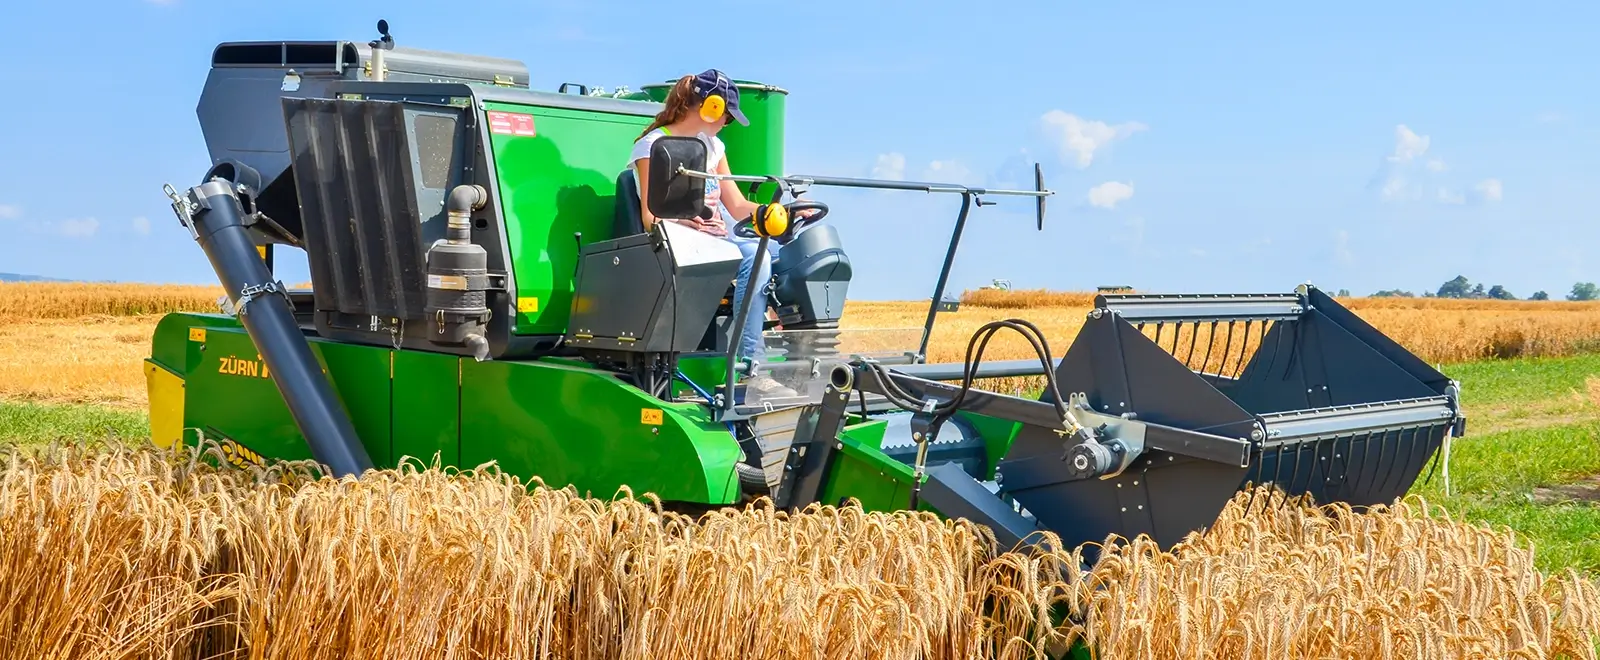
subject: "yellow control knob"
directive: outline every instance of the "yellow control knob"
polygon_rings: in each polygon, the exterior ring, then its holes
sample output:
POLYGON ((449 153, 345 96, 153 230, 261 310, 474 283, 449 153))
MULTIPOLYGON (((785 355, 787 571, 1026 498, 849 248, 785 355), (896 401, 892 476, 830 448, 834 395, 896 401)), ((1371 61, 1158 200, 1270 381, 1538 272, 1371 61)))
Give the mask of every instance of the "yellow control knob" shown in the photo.
POLYGON ((700 109, 700 117, 708 123, 714 123, 722 120, 726 106, 726 101, 722 96, 714 94, 708 97, 703 103, 700 109))
POLYGON ((789 222, 788 212, 786 208, 779 204, 764 204, 756 208, 754 215, 754 229, 758 235, 769 238, 781 235, 787 230, 789 222))

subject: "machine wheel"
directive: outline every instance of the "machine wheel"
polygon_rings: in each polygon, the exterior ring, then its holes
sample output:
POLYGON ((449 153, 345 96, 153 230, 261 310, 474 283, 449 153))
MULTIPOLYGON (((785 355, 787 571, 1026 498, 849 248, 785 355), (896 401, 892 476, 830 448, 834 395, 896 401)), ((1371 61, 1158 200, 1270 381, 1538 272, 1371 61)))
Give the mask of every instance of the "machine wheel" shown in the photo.
POLYGON ((755 496, 770 494, 770 489, 767 483, 765 473, 762 468, 741 462, 735 466, 740 483, 740 488, 742 492, 755 496))

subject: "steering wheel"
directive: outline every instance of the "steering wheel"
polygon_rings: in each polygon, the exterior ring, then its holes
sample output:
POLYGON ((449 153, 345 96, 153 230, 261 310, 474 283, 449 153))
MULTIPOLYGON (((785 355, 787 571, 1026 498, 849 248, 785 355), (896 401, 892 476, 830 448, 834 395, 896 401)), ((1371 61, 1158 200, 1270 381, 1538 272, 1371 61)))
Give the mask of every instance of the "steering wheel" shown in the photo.
MULTIPOLYGON (((788 229, 781 235, 772 238, 783 242, 800 230, 825 218, 829 211, 828 207, 824 202, 809 200, 797 200, 783 205, 789 215, 790 221, 788 229), (797 217, 796 211, 813 210, 818 212, 808 217, 797 217)), ((760 236, 754 231, 753 218, 748 217, 735 224, 732 230, 733 234, 742 238, 756 239, 760 236)))

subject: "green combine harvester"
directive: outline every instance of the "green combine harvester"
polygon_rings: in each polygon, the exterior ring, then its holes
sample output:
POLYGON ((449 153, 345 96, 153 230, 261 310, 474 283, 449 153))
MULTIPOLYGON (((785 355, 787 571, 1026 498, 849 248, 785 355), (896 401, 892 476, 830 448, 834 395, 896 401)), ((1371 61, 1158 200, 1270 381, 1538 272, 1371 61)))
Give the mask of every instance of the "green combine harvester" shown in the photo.
MULTIPOLYGON (((664 222, 644 232, 628 157, 634 140, 659 110, 670 82, 607 95, 569 84, 554 92, 532 90, 520 62, 396 47, 382 23, 374 42, 248 42, 219 44, 196 112, 214 165, 192 189, 166 188, 181 226, 199 243, 227 292, 220 314, 174 313, 160 321, 147 364, 153 437, 160 443, 216 441, 236 465, 313 458, 337 476, 395 466, 407 458, 469 468, 493 461, 508 473, 609 498, 623 485, 689 512, 769 497, 781 508, 856 500, 868 510, 923 509, 988 525, 1004 546, 1032 542, 1045 529, 1073 545, 1144 533, 1166 546, 1209 524, 1246 484, 1270 483, 1321 502, 1386 503, 1409 489, 1449 437, 1465 430, 1456 384, 1309 284, 1272 294, 1100 294, 1073 344, 1059 357, 1026 321, 991 322, 974 335, 963 363, 930 363, 925 355, 968 214, 1000 197, 1025 199, 1042 229, 1048 192, 1036 165, 1033 190, 988 190, 964 185, 789 175, 783 171, 785 90, 766 84, 739 82, 739 101, 752 123, 723 130, 736 183, 764 212, 736 226, 777 256, 766 301, 777 317, 764 334, 771 358, 753 366, 733 359, 739 313, 730 306, 740 255, 728 243, 664 222), (852 264, 822 202, 794 199, 801 192, 833 186, 953 194, 961 205, 923 326, 879 331, 841 330, 852 264), (984 361, 983 346, 999 332, 1020 332, 1038 348, 1034 360, 984 361), (312 277, 310 290, 287 289, 274 274, 275 250, 303 250, 312 277), (790 398, 746 402, 740 377, 761 369, 798 393, 790 398), (985 378, 1043 376, 1044 393, 1032 399, 983 390, 985 378), (1250 340, 1217 362, 1202 335, 1250 340), (822 212, 785 223, 802 205, 822 212)), ((694 217, 704 209, 705 142, 667 136, 651 152, 649 207, 659 217, 694 217)))

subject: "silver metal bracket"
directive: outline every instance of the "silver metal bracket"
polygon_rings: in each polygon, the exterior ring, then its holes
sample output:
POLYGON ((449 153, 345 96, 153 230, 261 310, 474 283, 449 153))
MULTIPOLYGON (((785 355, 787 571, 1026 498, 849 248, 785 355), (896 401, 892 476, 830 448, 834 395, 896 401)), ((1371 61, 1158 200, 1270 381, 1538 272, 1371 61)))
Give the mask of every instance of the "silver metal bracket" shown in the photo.
POLYGON ((1092 410, 1085 393, 1071 393, 1069 397, 1069 414, 1073 415, 1080 424, 1091 429, 1096 441, 1120 449, 1121 460, 1116 468, 1099 478, 1105 481, 1120 476, 1145 451, 1145 424, 1126 416, 1110 415, 1092 410))
POLYGON ((247 305, 263 294, 275 294, 282 295, 286 301, 290 300, 287 287, 280 280, 258 285, 247 286, 243 288, 237 301, 232 304, 236 311, 230 314, 241 315, 248 312, 247 305))
POLYGON ((202 207, 189 196, 179 194, 169 182, 163 186, 163 192, 171 201, 171 205, 181 225, 188 230, 193 240, 198 240, 198 231, 194 224, 193 217, 202 207))

